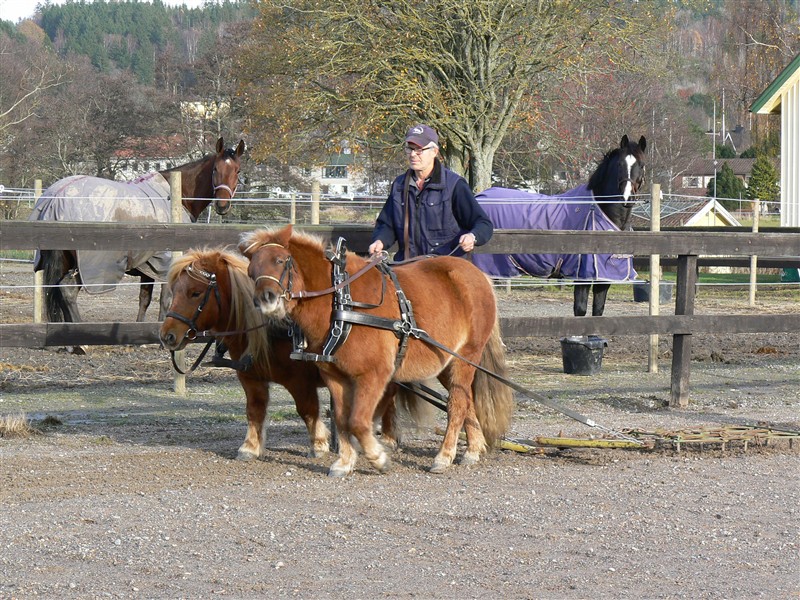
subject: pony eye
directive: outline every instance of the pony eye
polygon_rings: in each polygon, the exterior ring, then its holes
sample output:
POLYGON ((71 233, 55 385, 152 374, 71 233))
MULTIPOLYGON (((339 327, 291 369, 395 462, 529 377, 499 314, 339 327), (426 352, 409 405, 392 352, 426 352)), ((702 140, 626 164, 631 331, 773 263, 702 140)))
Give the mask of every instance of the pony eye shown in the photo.
POLYGON ((193 291, 191 294, 191 298, 199 298, 201 295, 202 294, 198 291, 193 291))

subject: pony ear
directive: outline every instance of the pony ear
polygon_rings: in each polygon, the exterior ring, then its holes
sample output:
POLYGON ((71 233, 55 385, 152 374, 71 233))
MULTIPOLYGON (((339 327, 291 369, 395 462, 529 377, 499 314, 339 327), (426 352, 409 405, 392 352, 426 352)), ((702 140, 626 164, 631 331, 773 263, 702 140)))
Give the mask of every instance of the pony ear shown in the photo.
POLYGON ((216 151, 219 155, 224 149, 224 141, 222 136, 220 136, 217 141, 216 147, 216 151))
POLYGON ((240 140, 236 148, 236 156, 239 157, 243 155, 246 149, 244 141, 240 139, 240 140))
POLYGON ((292 237, 293 231, 293 225, 290 223, 282 229, 276 233, 276 237, 280 244, 287 248, 288 248, 290 238, 292 237))
POLYGON ((638 143, 640 148, 642 152, 644 152, 646 148, 646 140, 645 136, 641 136, 638 143))
POLYGON ((240 253, 248 259, 252 258, 254 247, 258 245, 258 242, 254 239, 256 232, 251 232, 249 233, 243 233, 240 237, 240 241, 237 247, 240 253))
POLYGON ((627 149, 629 142, 628 137, 625 133, 621 139, 620 148, 625 149, 627 149))

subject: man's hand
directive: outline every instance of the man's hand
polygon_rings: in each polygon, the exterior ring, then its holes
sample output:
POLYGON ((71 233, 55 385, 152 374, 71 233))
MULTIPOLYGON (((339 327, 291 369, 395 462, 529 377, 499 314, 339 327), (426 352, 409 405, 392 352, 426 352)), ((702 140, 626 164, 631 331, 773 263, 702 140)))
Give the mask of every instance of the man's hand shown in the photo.
POLYGON ((382 251, 384 247, 383 242, 379 240, 377 240, 370 245, 368 250, 370 255, 373 255, 378 253, 382 251))
POLYGON ((462 235, 459 240, 459 245, 465 252, 469 252, 473 250, 475 246, 476 237, 473 233, 469 232, 462 235))

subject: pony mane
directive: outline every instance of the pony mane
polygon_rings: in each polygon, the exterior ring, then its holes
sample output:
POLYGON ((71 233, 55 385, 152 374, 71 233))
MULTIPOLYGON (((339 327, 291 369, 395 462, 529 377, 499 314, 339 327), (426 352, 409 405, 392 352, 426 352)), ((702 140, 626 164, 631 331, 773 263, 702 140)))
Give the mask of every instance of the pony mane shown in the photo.
POLYGON ((230 286, 230 296, 231 312, 229 323, 232 329, 238 331, 253 329, 247 333, 247 350, 256 364, 267 364, 269 347, 267 332, 267 327, 262 326, 265 322, 262 315, 253 304, 254 284, 247 272, 249 264, 246 259, 223 248, 210 249, 209 248, 191 250, 173 260, 168 276, 168 284, 172 286, 180 274, 191 266, 219 275, 219 268, 227 269, 230 286))
POLYGON ((598 163, 598 165, 590 177, 587 184, 587 188, 592 191, 596 191, 605 179, 610 165, 613 160, 618 157, 622 149, 619 146, 606 152, 603 157, 598 163))
MULTIPOLYGON (((257 247, 269 243, 274 243, 274 238, 280 230, 279 228, 268 228, 264 227, 253 231, 241 233, 239 248, 257 247)), ((309 245, 324 252, 325 247, 325 243, 322 237, 318 235, 293 229, 290 240, 298 243, 302 245, 309 245)))

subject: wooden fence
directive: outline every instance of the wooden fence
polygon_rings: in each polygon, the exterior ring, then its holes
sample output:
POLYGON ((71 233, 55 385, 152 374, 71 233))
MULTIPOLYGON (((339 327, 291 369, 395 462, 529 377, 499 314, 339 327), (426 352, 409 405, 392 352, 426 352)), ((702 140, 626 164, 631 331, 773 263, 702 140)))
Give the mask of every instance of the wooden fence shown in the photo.
MULTIPOLYGON (((501 319, 503 337, 554 337, 568 335, 643 335, 664 334, 673 336, 673 350, 670 405, 676 406, 688 405, 691 349, 691 335, 699 333, 744 333, 800 331, 800 315, 695 315, 694 306, 699 256, 749 257, 754 255, 770 257, 777 265, 784 256, 787 265, 795 265, 800 255, 800 229, 755 232, 743 231, 589 232, 509 230, 497 230, 491 241, 475 251, 487 253, 628 253, 640 256, 676 257, 677 275, 675 314, 661 316, 587 317, 508 317, 501 319)), ((182 251, 199 246, 236 245, 241 233, 254 229, 252 225, 68 223, 4 221, 0 223, 0 250, 49 249, 110 250, 139 250, 152 249, 182 251)), ((158 343, 158 323, 34 323, 0 325, 0 347, 40 347, 56 345, 102 345, 158 343)), ((352 251, 366 252, 373 231, 370 226, 339 225, 333 226, 307 226, 301 228, 332 240, 344 237, 352 251)))

